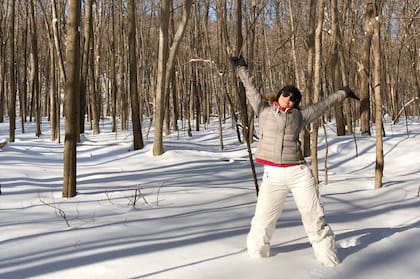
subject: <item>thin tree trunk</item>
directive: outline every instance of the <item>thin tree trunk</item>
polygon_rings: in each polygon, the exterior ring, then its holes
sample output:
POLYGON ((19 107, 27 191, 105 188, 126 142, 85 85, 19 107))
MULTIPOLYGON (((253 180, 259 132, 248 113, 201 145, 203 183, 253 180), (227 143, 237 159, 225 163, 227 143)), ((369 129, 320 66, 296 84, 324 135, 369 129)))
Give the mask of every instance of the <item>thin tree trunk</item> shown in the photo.
MULTIPOLYGON (((248 46, 249 46, 248 50, 248 54, 249 60, 250 62, 254 61, 255 43, 256 29, 255 25, 256 19, 256 0, 252 0, 251 3, 251 25, 249 28, 248 46)), ((246 107, 247 111, 248 121, 247 127, 248 131, 247 135, 249 144, 252 144, 254 141, 253 135, 255 130, 254 123, 255 116, 252 107, 248 104, 246 107)), ((254 63, 250 63, 249 66, 250 71, 253 71, 254 67, 254 63)))
POLYGON ((31 37, 30 35, 31 45, 30 61, 31 67, 31 88, 32 94, 35 98, 36 125, 35 134, 38 138, 41 134, 41 106, 40 89, 39 74, 38 55, 37 32, 37 28, 35 18, 34 4, 34 0, 30 0, 30 16, 29 14, 31 25, 30 23, 31 37))
MULTIPOLYGON (((309 33, 307 37, 307 42, 308 48, 307 69, 306 86, 308 94, 305 94, 304 106, 309 106, 312 102, 311 97, 314 93, 313 77, 314 73, 314 63, 315 41, 315 37, 316 15, 316 0, 310 0, 309 5, 309 17, 308 24, 309 28, 309 33)), ((310 145, 311 138, 310 130, 308 125, 301 134, 302 147, 303 151, 303 155, 306 157, 311 155, 311 143, 310 145)))
MULTIPOLYGON (((259 188, 258 181, 256 175, 255 167, 250 144, 249 135, 249 128, 247 108, 246 101, 246 95, 244 86, 240 81, 239 86, 235 86, 239 99, 240 105, 239 103, 243 130, 243 137, 246 144, 253 177, 256 193, 257 197, 259 193, 259 188)), ((241 51, 243 42, 242 29, 242 0, 236 0, 236 23, 235 27, 236 39, 236 46, 235 55, 239 55, 241 51)), ((234 84, 237 84, 236 76, 234 76, 234 84)))
POLYGON ((178 92, 177 88, 178 88, 177 84, 176 75, 174 71, 172 74, 171 82, 172 84, 171 89, 172 103, 173 107, 172 112, 172 127, 173 131, 178 131, 178 121, 179 117, 178 106, 178 92))
MULTIPOLYGON (((25 125, 27 113, 27 89, 28 79, 26 67, 29 63, 28 62, 28 29, 30 25, 31 17, 27 15, 29 15, 29 6, 31 5, 26 5, 26 13, 25 17, 28 20, 23 20, 25 23, 24 31, 23 29, 22 32, 23 39, 22 37, 23 59, 23 63, 25 70, 21 74, 22 78, 20 79, 19 94, 19 106, 21 118, 21 127, 22 133, 25 133, 25 125)), ((17 21, 22 20, 18 18, 17 21)), ((20 64, 17 62, 16 60, 16 64, 20 64)))
POLYGON ((50 65, 50 109, 51 131, 51 140, 54 141, 58 139, 59 129, 57 118, 57 107, 59 107, 59 103, 57 103, 57 97, 56 99, 57 90, 56 65, 55 52, 55 50, 51 36, 49 42, 50 65))
POLYGON ((119 20, 119 30, 118 37, 119 39, 117 55, 118 66, 119 86, 119 93, 120 93, 117 97, 117 115, 120 115, 121 130, 128 131, 128 123, 129 105, 128 101, 129 95, 127 92, 129 84, 128 83, 129 81, 127 77, 129 69, 127 64, 128 60, 126 55, 128 47, 127 37, 125 25, 125 18, 124 14, 126 11, 124 4, 124 0, 120 0, 119 7, 119 12, 118 16, 119 20))
POLYGON ((65 108, 66 112, 65 127, 64 158, 64 170, 63 193, 63 197, 73 197, 77 194, 76 189, 76 146, 79 134, 79 120, 78 107, 80 104, 79 100, 80 80, 80 35, 79 31, 81 20, 81 0, 69 0, 68 5, 68 18, 66 46, 66 60, 68 72, 65 87, 65 108))
POLYGON ((361 69, 359 69, 360 85, 359 96, 360 94, 360 107, 361 129, 361 133, 371 135, 370 126, 370 92, 369 88, 370 60, 370 53, 371 45, 373 34, 373 30, 372 26, 371 19, 374 19, 374 14, 373 5, 371 0, 365 0, 365 7, 364 5, 365 13, 365 29, 363 41, 362 46, 361 69))
MULTIPOLYGON (((101 88, 100 69, 100 64, 102 55, 99 55, 102 42, 100 36, 96 36, 92 35, 92 43, 94 46, 90 52, 91 58, 92 63, 90 63, 91 71, 92 83, 91 85, 92 89, 89 95, 89 100, 90 106, 93 135, 96 135, 100 133, 100 112, 101 114, 100 106, 101 102, 99 93, 101 88)), ((96 30, 99 32, 95 34, 101 34, 102 30, 102 1, 97 6, 97 17, 98 17, 96 30)), ((93 23, 91 29, 91 34, 93 34, 93 23)))
POLYGON ((117 94, 118 86, 117 88, 116 67, 116 51, 115 42, 116 38, 115 29, 115 1, 113 0, 111 2, 111 31, 110 48, 110 52, 111 60, 110 58, 111 68, 111 105, 112 127, 112 132, 116 132, 117 130, 117 122, 116 118, 117 106, 117 94))
POLYGON ((170 0, 163 0, 161 3, 159 42, 159 52, 156 95, 155 129, 153 148, 153 155, 158 156, 164 153, 163 142, 163 130, 164 112, 165 98, 167 98, 168 92, 168 86, 174 70, 175 58, 177 53, 187 25, 192 4, 192 0, 185 0, 183 4, 183 13, 181 22, 174 37, 174 39, 169 50, 169 30, 170 0))
POLYGON ((59 95, 57 82, 56 67, 57 64, 56 59, 56 52, 54 44, 54 38, 52 28, 50 27, 50 23, 49 16, 47 12, 41 2, 39 2, 42 12, 44 16, 45 27, 47 31, 48 37, 48 44, 49 66, 49 117, 51 125, 51 140, 56 141, 59 137, 60 131, 59 127, 60 115, 60 105, 58 101, 58 95, 59 95))
POLYGON ((58 24, 59 20, 58 20, 56 3, 55 0, 52 0, 52 6, 51 6, 53 18, 52 22, 55 46, 57 53, 58 60, 60 67, 60 71, 62 79, 62 82, 65 83, 66 81, 66 73, 64 65, 63 53, 61 49, 61 38, 59 33, 58 24))
POLYGON ((81 135, 85 132, 85 123, 86 107, 87 91, 88 87, 87 83, 89 66, 90 51, 92 32, 92 10, 93 0, 87 0, 85 4, 85 13, 83 37, 84 37, 83 43, 83 47, 81 69, 81 79, 80 86, 81 84, 80 93, 80 125, 79 127, 81 135))
POLYGON ((55 47, 55 38, 54 33, 53 26, 50 27, 50 21, 53 22, 51 17, 49 22, 48 18, 47 13, 43 7, 42 9, 44 10, 46 25, 49 32, 49 49, 51 60, 50 64, 51 80, 50 88, 51 92, 50 101, 52 102, 50 105, 51 109, 55 109, 51 113, 51 120, 52 140, 58 140, 58 142, 61 142, 60 122, 61 118, 61 113, 60 115, 61 107, 61 102, 60 83, 60 79, 57 75, 57 70, 58 60, 57 55, 58 53, 55 47))
POLYGON ((383 127, 382 118, 383 114, 382 103, 382 93, 381 76, 382 72, 381 69, 382 61, 381 38, 381 34, 382 8, 384 0, 377 0, 375 4, 376 8, 375 18, 371 18, 371 22, 373 23, 374 35, 373 46, 374 66, 373 77, 373 81, 375 97, 375 113, 376 135, 376 154, 375 177, 375 188, 382 188, 382 182, 384 165, 383 142, 383 137, 382 133, 383 127))
POLYGON ((136 9, 135 0, 130 0, 128 4, 128 22, 129 20, 128 29, 129 57, 129 76, 130 86, 129 86, 131 101, 132 122, 133 138, 133 144, 134 150, 138 150, 144 147, 142 132, 141 127, 138 95, 137 74, 137 66, 136 43, 136 24, 135 15, 136 9))
MULTIPOLYGON (((169 87, 170 81, 174 75, 175 63, 175 59, 178 52, 181 41, 185 33, 189 20, 191 12, 191 9, 193 1, 191 0, 185 0, 183 5, 181 22, 180 22, 173 39, 169 52, 166 71, 165 74, 165 84, 168 84, 165 88, 165 93, 164 98, 169 98, 169 87)), ((177 104, 173 104, 174 106, 177 104)), ((173 120, 176 121, 176 119, 173 120)))
MULTIPOLYGON (((315 33, 315 50, 314 73, 314 103, 318 102, 320 98, 321 88, 321 58, 322 36, 322 28, 324 13, 324 0, 320 0, 318 3, 317 21, 315 33)), ((315 120, 312 125, 312 134, 311 157, 312 170, 314 177, 316 185, 319 183, 318 160, 317 147, 318 149, 318 132, 320 125, 320 120, 315 120)))
MULTIPOLYGON (((340 38, 338 15, 337 0, 331 0, 331 20, 332 18, 331 27, 331 36, 332 50, 330 68, 331 73, 331 77, 333 81, 333 90, 340 88, 343 84, 342 76, 340 75, 341 71, 341 65, 339 62, 339 49, 341 41, 340 38)), ((338 136, 342 136, 345 135, 345 126, 343 110, 344 108, 343 103, 335 106, 336 131, 338 136)))
POLYGON ((9 29, 8 46, 9 50, 9 80, 10 78, 9 84, 10 88, 9 97, 9 105, 8 109, 9 119, 9 141, 14 143, 15 139, 16 119, 16 93, 15 70, 15 38, 14 34, 15 24, 15 0, 11 0, 10 16, 9 29))
POLYGON ((295 71, 294 70, 296 86, 302 91, 304 91, 303 72, 303 70, 298 61, 297 56, 298 56, 296 46, 296 32, 297 32, 295 27, 294 14, 291 0, 288 0, 289 10, 289 14, 291 30, 292 35, 291 39, 292 53, 293 62, 295 71))
POLYGON ((169 41, 168 28, 169 30, 170 0, 161 0, 160 17, 159 41, 158 60, 157 84, 156 91, 156 101, 155 108, 156 106, 155 117, 155 129, 153 147, 153 155, 158 156, 164 153, 163 142, 163 127, 164 109, 165 85, 165 78, 167 63, 169 53, 169 41))
MULTIPOLYGON (((4 88, 5 84, 6 66, 5 49, 3 43, 0 43, 0 123, 3 123, 4 119, 5 105, 5 98, 4 94, 5 92, 4 88)), ((3 42, 4 38, 3 37, 3 21, 4 17, 3 10, 4 9, 0 8, 0 42, 3 42)))

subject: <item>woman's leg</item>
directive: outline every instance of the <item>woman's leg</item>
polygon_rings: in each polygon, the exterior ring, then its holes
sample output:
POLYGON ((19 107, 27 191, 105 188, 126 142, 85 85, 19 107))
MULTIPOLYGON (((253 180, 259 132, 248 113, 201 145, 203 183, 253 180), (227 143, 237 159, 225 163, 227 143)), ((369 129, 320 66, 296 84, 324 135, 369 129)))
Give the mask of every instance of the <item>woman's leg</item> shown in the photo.
POLYGON ((282 182, 282 174, 285 170, 281 168, 271 167, 265 167, 262 185, 261 184, 254 216, 251 223, 251 228, 247 238, 247 250, 250 257, 268 257, 270 254, 270 241, 276 227, 277 220, 282 211, 284 203, 289 191, 288 187, 282 182))
POLYGON ((293 167, 293 174, 295 181, 291 186, 291 190, 302 219, 304 227, 313 248, 316 260, 326 266, 334 266, 338 264, 339 260, 337 257, 334 234, 330 227, 325 221, 323 208, 320 199, 318 191, 314 182, 314 179, 310 170, 307 166, 299 166, 297 167, 293 167))

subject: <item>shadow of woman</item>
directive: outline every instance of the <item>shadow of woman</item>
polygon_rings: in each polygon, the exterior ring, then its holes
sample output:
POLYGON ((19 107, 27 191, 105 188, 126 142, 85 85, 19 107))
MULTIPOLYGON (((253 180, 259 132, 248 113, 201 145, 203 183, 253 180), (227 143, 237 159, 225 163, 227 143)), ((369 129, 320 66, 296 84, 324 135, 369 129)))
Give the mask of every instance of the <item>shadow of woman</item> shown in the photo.
POLYGON ((362 229, 338 234, 336 238, 338 253, 339 258, 343 261, 347 257, 352 254, 356 253, 374 243, 398 233, 406 231, 410 229, 419 228, 420 226, 420 221, 400 227, 390 228, 391 227, 370 228, 362 229))

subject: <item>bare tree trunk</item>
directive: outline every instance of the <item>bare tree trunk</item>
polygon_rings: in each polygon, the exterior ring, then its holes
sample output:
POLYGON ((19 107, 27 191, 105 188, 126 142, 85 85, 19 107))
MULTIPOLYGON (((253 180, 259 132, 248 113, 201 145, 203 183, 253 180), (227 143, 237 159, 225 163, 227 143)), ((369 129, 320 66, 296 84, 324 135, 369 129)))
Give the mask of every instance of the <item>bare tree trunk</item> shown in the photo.
POLYGON ((14 34, 15 24, 15 0, 11 0, 11 4, 10 15, 8 44, 9 50, 9 76, 10 82, 9 80, 10 87, 8 108, 9 120, 9 141, 14 143, 15 139, 16 119, 16 93, 15 70, 15 42, 14 44, 15 38, 14 34))
POLYGON ((54 141, 59 139, 60 131, 59 127, 60 117, 60 112, 59 95, 57 82, 56 67, 57 64, 56 59, 56 52, 54 42, 54 37, 52 29, 50 26, 50 17, 41 2, 39 2, 42 11, 44 16, 45 27, 47 31, 48 37, 48 45, 49 67, 49 105, 49 117, 51 124, 51 140, 54 141))
POLYGON ((374 62, 373 81, 375 97, 375 107, 376 141, 376 154, 375 177, 375 188, 382 188, 382 182, 384 165, 383 142, 383 138, 382 131, 383 127, 382 118, 383 114, 382 103, 382 93, 381 76, 382 72, 381 68, 382 62, 381 35, 382 7, 385 0, 376 0, 375 3, 376 10, 375 13, 375 18, 371 18, 371 22, 373 23, 374 34, 373 49, 374 62))
POLYGON ((62 81, 64 84, 66 81, 66 73, 65 69, 64 64, 63 54, 61 50, 61 41, 60 43, 61 38, 59 32, 58 26, 58 22, 57 9, 55 0, 50 0, 52 1, 52 5, 51 10, 52 8, 53 24, 52 23, 53 28, 54 40, 57 53, 58 61, 59 62, 62 81))
POLYGON ((128 131, 128 120, 129 108, 128 99, 129 97, 127 93, 128 89, 128 67, 128 60, 126 55, 128 47, 127 37, 125 25, 125 17, 124 15, 126 12, 124 0, 119 0, 119 11, 118 15, 119 21, 118 44, 117 58, 119 83, 119 93, 120 93, 117 97, 117 115, 120 115, 121 130, 128 131))
POLYGON ((138 150, 144 147, 140 117, 137 80, 137 66, 136 43, 136 22, 135 15, 136 9, 135 0, 130 0, 128 4, 128 22, 129 20, 128 29, 129 57, 129 74, 130 88, 129 86, 131 101, 132 122, 133 138, 133 144, 134 150, 138 150))
MULTIPOLYGON (((3 43, 0 43, 0 122, 1 124, 4 120, 5 108, 5 94, 4 96, 5 91, 6 69, 7 68, 6 63, 6 55, 5 48, 3 43)), ((3 42, 4 38, 3 33, 3 24, 4 18, 3 10, 4 9, 0 8, 0 42, 3 42)))
POLYGON ((80 125, 79 127, 81 135, 85 132, 85 123, 86 107, 87 89, 88 85, 87 84, 89 65, 90 51, 92 35, 92 10, 93 0, 87 0, 85 4, 85 10, 83 38, 84 38, 83 43, 83 48, 81 68, 81 79, 80 86, 81 84, 80 93, 80 125))
POLYGON ((110 53, 111 59, 110 57, 111 69, 111 104, 112 126, 112 132, 116 132, 117 130, 117 122, 116 118, 117 106, 117 94, 118 86, 117 88, 116 67, 116 51, 115 42, 116 38, 115 29, 115 4, 114 0, 112 0, 111 3, 111 32, 110 49, 110 53))
POLYGON ((66 112, 65 127, 64 158, 64 170, 63 193, 63 197, 73 197, 77 194, 76 189, 76 146, 79 134, 79 120, 78 107, 80 104, 79 100, 80 80, 80 35, 79 31, 81 20, 81 0, 69 0, 68 5, 68 18, 66 46, 66 60, 68 72, 65 87, 65 108, 66 112))
POLYGON ((164 107, 165 84, 165 77, 168 57, 169 55, 169 37, 168 32, 169 26, 170 4, 170 0, 161 0, 160 17, 159 42, 158 68, 157 77, 156 99, 155 124, 155 128, 153 148, 153 155, 158 156, 164 153, 163 142, 163 129, 164 107))
POLYGON ((171 80, 172 85, 171 88, 172 103, 173 107, 172 111, 172 115, 171 117, 173 121, 172 122, 172 127, 173 131, 178 131, 178 122, 177 122, 179 118, 178 105, 178 89, 177 83, 176 76, 175 72, 173 72, 171 80))
MULTIPOLYGON (((333 82, 333 90, 340 88, 343 84, 341 73, 341 65, 339 62, 339 46, 341 42, 339 32, 338 33, 339 28, 338 15, 337 0, 331 0, 331 35, 332 51, 330 67, 331 75, 333 82)), ((345 126, 343 110, 344 107, 343 104, 335 105, 336 132, 339 137, 345 135, 345 126)))
POLYGON ((359 69, 360 83, 360 88, 359 92, 360 96, 360 106, 361 128, 361 133, 371 135, 370 126, 370 92, 369 88, 370 60, 370 53, 371 45, 373 34, 373 27, 371 21, 372 18, 374 21, 374 15, 373 4, 370 2, 373 0, 365 0, 365 31, 362 46, 361 69, 359 69))
MULTIPOLYGON (((254 67, 254 63, 252 62, 254 61, 255 43, 256 29, 255 24, 257 15, 256 12, 257 5, 256 4, 256 0, 252 0, 251 3, 251 23, 250 21, 251 26, 248 27, 249 32, 248 41, 248 55, 250 63, 249 66, 250 71, 253 71, 254 67)), ((254 141, 253 135, 255 130, 254 123, 255 116, 252 108, 249 104, 246 106, 248 121, 247 119, 247 124, 248 134, 247 132, 248 140, 249 144, 252 144, 254 141)))
MULTIPOLYGON (((19 109, 21 117, 21 127, 22 133, 25 133, 25 125, 27 113, 27 90, 28 78, 27 73, 26 66, 24 66, 25 70, 22 71, 21 74, 19 89, 19 109)), ((26 12, 25 19, 20 19, 20 17, 17 18, 18 22, 17 24, 20 25, 19 22, 21 20, 25 22, 25 26, 22 31, 22 43, 19 43, 23 49, 23 61, 23 65, 28 65, 28 33, 28 29, 30 25, 31 18, 29 15, 29 2, 26 6, 26 12)), ((17 58, 16 63, 17 65, 21 64, 17 61, 19 59, 19 55, 17 53, 17 58)), ((19 50, 16 51, 19 53, 19 50)), ((16 66, 19 68, 20 66, 16 66)))
POLYGON ((193 70, 193 80, 192 89, 193 105, 192 116, 195 120, 195 131, 199 131, 200 127, 201 108, 200 95, 201 95, 199 83, 199 72, 198 67, 194 67, 193 70), (194 107, 195 109, 195 119, 194 116, 194 107))
MULTIPOLYGON (((243 130, 242 128, 243 138, 245 143, 249 143, 248 138, 249 140, 248 131, 249 133, 248 126, 248 120, 246 104, 246 98, 245 89, 242 83, 239 83, 239 86, 234 86, 234 89, 236 92, 235 96, 238 96, 240 117, 242 124, 243 130)), ((242 32, 242 0, 235 0, 236 6, 235 14, 236 12, 235 32, 236 36, 235 37, 235 50, 234 54, 237 56, 241 54, 242 50, 243 39, 242 32)), ((233 76, 233 84, 238 84, 236 76, 233 76)))
MULTIPOLYGON (((314 68, 315 37, 316 15, 316 4, 317 4, 316 0, 310 0, 309 5, 309 17, 308 24, 309 28, 309 33, 307 37, 308 53, 307 64, 307 73, 306 82, 307 80, 306 88, 308 89, 305 95, 304 105, 309 106, 312 102, 311 98, 311 94, 313 94, 314 90, 313 80, 314 68)), ((310 141, 311 141, 309 129, 309 124, 303 131, 301 135, 303 154, 306 157, 311 155, 311 148, 310 141)))
POLYGON ((34 0, 30 0, 30 13, 31 47, 30 59, 31 63, 31 87, 32 95, 35 96, 36 127, 35 134, 38 138, 41 134, 41 104, 40 89, 39 74, 38 55, 37 32, 37 28, 35 18, 34 4, 34 0))
MULTIPOLYGON (((321 73, 320 75, 321 67, 321 57, 322 35, 322 27, 324 15, 324 0, 320 0, 318 3, 317 21, 315 33, 315 51, 314 74, 314 103, 318 102, 320 97, 321 89, 321 73)), ((320 120, 315 120, 312 125, 312 136, 311 157, 312 169, 316 185, 319 183, 318 162, 318 156, 317 152, 318 144, 318 132, 320 125, 320 120)))
MULTIPOLYGON (((340 65, 342 85, 349 85, 349 80, 347 75, 348 67, 348 63, 346 63, 344 53, 344 46, 345 46, 350 42, 345 42, 341 32, 337 32, 338 48, 337 48, 340 65)), ((343 110, 347 127, 348 134, 354 134, 353 127, 353 122, 352 109, 351 104, 349 99, 345 99, 343 103, 343 110)), ((336 11, 337 16, 338 15, 338 11, 336 11)))
POLYGON ((295 79, 296 85, 301 91, 305 91, 304 76, 303 69, 298 61, 298 57, 296 45, 296 33, 297 31, 295 27, 294 13, 291 0, 288 0, 289 10, 289 15, 291 28, 292 38, 291 36, 292 56, 293 62, 295 70, 295 79))
MULTIPOLYGON (((172 86, 174 86, 174 84, 172 84, 172 77, 170 78, 166 87, 167 90, 165 94, 164 109, 164 119, 165 135, 170 135, 171 131, 171 107, 170 103, 171 99, 170 97, 172 86)), ((171 12, 170 13, 170 24, 169 22, 170 29, 170 33, 168 34, 169 38, 169 44, 171 44, 175 33, 175 22, 174 17, 173 0, 171 0, 170 7, 171 12)))
MULTIPOLYGON (((249 135, 249 126, 247 109, 246 100, 246 95, 244 86, 240 81, 239 86, 235 86, 238 96, 239 100, 239 104, 243 129, 243 137, 246 144, 253 177, 256 193, 257 197, 259 193, 259 188, 258 181, 256 175, 255 167, 250 144, 249 135)), ((235 55, 239 55, 241 52, 243 42, 242 29, 242 0, 236 0, 236 23, 235 27, 236 39, 236 46, 235 55)), ((234 76, 234 84, 238 84, 236 76, 234 76)))
POLYGON ((59 105, 57 98, 57 87, 56 66, 55 49, 53 44, 53 40, 50 36, 49 46, 50 62, 50 110, 51 132, 51 140, 54 141, 58 139, 59 131, 60 133, 58 124, 59 120, 59 111, 57 116, 57 108, 59 105))
POLYGON ((170 10, 169 12, 170 5, 169 0, 163 0, 161 3, 160 28, 159 47, 158 74, 156 93, 155 134, 153 148, 153 155, 158 156, 164 153, 163 142, 163 132, 164 110, 165 99, 168 95, 168 86, 174 70, 175 58, 177 53, 187 25, 192 5, 192 0, 185 0, 183 6, 183 13, 181 22, 174 37, 174 39, 169 50, 169 20, 170 10))
MULTIPOLYGON (((91 64, 92 89, 89 95, 89 99, 91 115, 93 134, 96 135, 100 133, 100 119, 101 111, 100 107, 101 101, 99 92, 101 92, 101 64, 100 64, 102 56, 99 51, 102 45, 102 41, 100 36, 92 36, 92 43, 94 46, 90 52, 92 63, 91 64)), ((95 34, 99 34, 103 31, 102 24, 102 1, 97 6, 97 26, 96 30, 99 32, 95 34)), ((93 35, 93 25, 92 23, 91 32, 93 35)))
POLYGON ((166 72, 165 73, 165 84, 167 85, 165 88, 164 98, 169 98, 169 87, 170 81, 174 73, 175 61, 176 55, 178 51, 181 41, 185 33, 186 29, 190 16, 192 4, 193 0, 185 0, 183 6, 182 14, 182 18, 180 23, 174 36, 173 41, 169 50, 166 72))

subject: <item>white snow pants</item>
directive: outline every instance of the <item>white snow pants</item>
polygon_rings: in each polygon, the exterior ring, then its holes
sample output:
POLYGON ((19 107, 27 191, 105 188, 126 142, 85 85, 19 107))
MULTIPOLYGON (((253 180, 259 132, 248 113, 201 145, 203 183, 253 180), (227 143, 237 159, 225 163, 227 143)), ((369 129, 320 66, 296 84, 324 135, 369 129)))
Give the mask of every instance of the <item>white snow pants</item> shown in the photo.
POLYGON ((254 216, 251 223, 251 228, 247 238, 247 250, 250 257, 268 257, 270 254, 270 240, 276 228, 277 221, 282 211, 285 200, 289 192, 292 192, 293 197, 300 213, 304 228, 307 234, 314 251, 315 257, 317 261, 326 266, 336 266, 339 262, 336 253, 335 241, 333 232, 325 221, 323 208, 319 196, 311 171, 307 165, 299 165, 283 168, 268 166, 264 166, 264 174, 258 197, 254 216))

